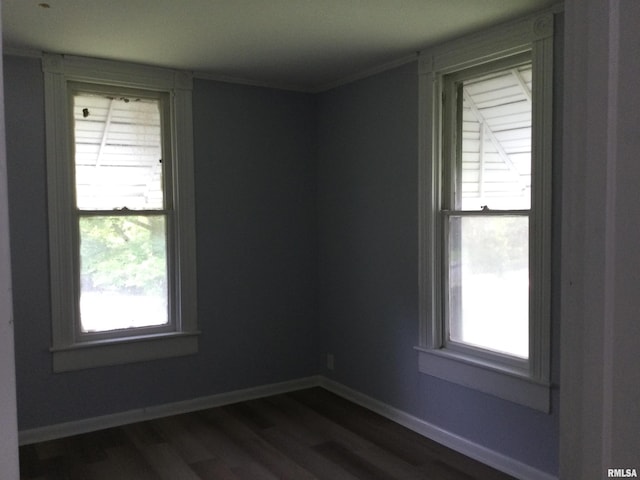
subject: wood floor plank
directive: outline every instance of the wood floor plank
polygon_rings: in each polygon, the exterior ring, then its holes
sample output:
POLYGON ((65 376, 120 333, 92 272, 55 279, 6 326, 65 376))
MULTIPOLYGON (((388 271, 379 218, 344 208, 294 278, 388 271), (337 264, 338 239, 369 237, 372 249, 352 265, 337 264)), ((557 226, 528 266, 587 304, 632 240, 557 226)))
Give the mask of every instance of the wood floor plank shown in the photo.
POLYGON ((437 474, 436 478, 446 480, 472 480, 476 479, 487 480, 517 480, 511 476, 464 456, 456 456, 445 459, 444 457, 430 462, 420 467, 420 470, 432 474, 437 474))
POLYGON ((283 404, 280 400, 285 396, 276 396, 262 399, 261 407, 263 407, 277 424, 279 429, 289 434, 302 444, 308 446, 318 445, 330 439, 327 435, 312 428, 311 426, 298 421, 290 410, 287 404, 283 404))
POLYGON ((177 479, 184 480, 201 480, 200 478, 180 456, 173 450, 169 444, 165 443, 161 443, 144 446, 141 450, 144 457, 149 464, 162 480, 173 480, 177 479))
POLYGON ((204 446, 189 430, 186 422, 188 417, 187 415, 172 416, 174 417, 161 418, 154 422, 160 433, 187 464, 192 464, 214 459, 214 455, 204 447, 204 446))
POLYGON ((219 409, 214 409, 206 412, 207 417, 234 442, 270 471, 278 478, 282 480, 317 480, 317 478, 303 468, 267 442, 258 435, 248 426, 228 412, 226 407, 219 409))
POLYGON ((289 457, 317 478, 329 480, 358 480, 338 466, 326 460, 313 449, 314 446, 322 443, 326 440, 299 422, 293 422, 282 412, 269 402, 269 398, 229 406, 225 409, 244 422, 259 436, 275 448, 289 457), (259 417, 259 421, 254 420, 259 417))
POLYGON ((122 480, 136 479, 143 480, 160 480, 160 478, 148 463, 141 453, 133 446, 128 445, 109 448, 107 454, 109 458, 111 467, 118 474, 113 477, 122 480))
POLYGON ((166 442, 165 437, 160 432, 153 422, 147 421, 123 426, 122 429, 125 433, 129 441, 139 448, 148 445, 152 445, 166 442))
POLYGON ((387 419, 320 388, 314 388, 206 410, 139 423, 33 445, 20 447, 21 480, 327 480, 514 480, 508 476, 423 437, 387 419))
POLYGON ((264 408, 260 408, 260 400, 251 400, 253 401, 243 402, 226 406, 224 408, 226 411, 231 412, 236 416, 242 418, 244 423, 253 427, 254 429, 259 430, 269 428, 275 426, 277 423, 277 419, 274 419, 264 408))
MULTIPOLYGON (((331 461, 327 461, 328 457, 322 458, 314 448, 303 448, 301 444, 287 441, 287 435, 280 429, 283 425, 287 425, 286 432, 296 438, 300 436, 297 431, 304 422, 289 422, 283 421, 284 416, 277 419, 264 412, 258 416, 262 419, 257 422, 253 421, 256 417, 256 402, 249 405, 243 403, 240 408, 234 405, 225 407, 225 410, 246 421, 249 426, 253 425, 255 433, 264 438, 273 445, 285 452, 317 477, 330 479, 341 478, 354 478, 347 471, 331 461), (278 425, 266 429, 270 425, 278 425), (331 474, 327 474, 330 470, 331 474)), ((377 450, 370 452, 368 446, 358 450, 365 453, 365 456, 375 457, 374 463, 378 465, 377 469, 395 472, 396 478, 411 480, 422 479, 423 475, 416 471, 412 471, 407 465, 403 465, 394 458, 390 463, 386 456, 377 450)), ((308 447, 329 443, 326 439, 337 437, 329 435, 320 436, 314 435, 316 441, 308 447), (323 440, 317 441, 318 437, 323 440)), ((362 464, 367 462, 363 459, 362 464)))
POLYGON ((421 465, 432 458, 436 458, 448 449, 428 440, 418 434, 374 413, 323 389, 318 388, 292 393, 292 397, 347 428, 359 436, 366 438, 381 448, 392 453, 400 458, 413 465, 421 465))
POLYGON ((320 440, 318 443, 324 443, 340 437, 341 442, 351 449, 361 448, 369 444, 367 440, 352 433, 339 424, 324 416, 289 395, 282 395, 271 398, 271 400, 280 407, 282 411, 286 413, 290 421, 305 425, 317 435, 320 440))
POLYGON ((64 453, 69 450, 67 446, 68 442, 59 441, 58 439, 54 441, 48 441, 37 444, 33 446, 33 453, 37 458, 41 460, 45 460, 58 457, 65 454, 64 453))
POLYGON ((514 480, 513 477, 481 464, 461 454, 423 437, 418 434, 349 401, 323 389, 317 388, 290 393, 292 397, 323 415, 342 425, 359 436, 366 438, 381 448, 406 461, 416 466, 425 466, 419 470, 431 473, 437 469, 444 476, 444 470, 451 471, 446 475, 453 476, 458 475, 462 478, 470 478, 469 471, 487 480, 514 480), (446 464, 446 469, 440 466, 446 464))
MULTIPOLYGON (((476 478, 453 466, 437 460, 430 461, 420 467, 420 471, 422 471, 430 477, 427 478, 432 478, 440 480, 473 480, 476 478)), ((484 480, 489 480, 482 477, 478 477, 484 480)))
POLYGON ((198 462, 191 465, 191 468, 199 475, 201 479, 224 480, 243 480, 242 478, 232 471, 226 463, 218 459, 211 459, 198 462))
POLYGON ((256 461, 245 451, 237 445, 222 432, 215 427, 206 415, 207 411, 195 413, 191 420, 190 427, 191 431, 216 458, 223 460, 228 467, 233 472, 242 480, 277 480, 277 478, 263 466, 256 461))
POLYGON ((340 423, 303 403, 289 395, 274 399, 285 404, 289 413, 297 422, 310 426, 314 431, 321 432, 326 439, 324 443, 335 442, 371 462, 378 469, 389 472, 395 472, 396 478, 412 480, 423 478, 409 463, 376 445, 368 439, 353 432, 340 423))
POLYGON ((282 431, 276 427, 272 427, 262 431, 261 436, 304 468, 320 480, 359 480, 341 467, 341 466, 329 461, 316 451, 314 448, 299 442, 287 432, 282 431))
POLYGON ((42 459, 38 457, 36 445, 29 445, 20 448, 20 471, 23 478, 47 480, 51 478, 61 478, 61 475, 67 470, 68 460, 61 456, 46 458, 42 459))
POLYGON ((327 443, 317 446, 316 450, 336 464, 341 466, 345 470, 349 472, 357 478, 363 480, 397 480, 402 477, 390 473, 380 468, 373 463, 360 456, 355 452, 343 446, 337 442, 327 442, 327 443))

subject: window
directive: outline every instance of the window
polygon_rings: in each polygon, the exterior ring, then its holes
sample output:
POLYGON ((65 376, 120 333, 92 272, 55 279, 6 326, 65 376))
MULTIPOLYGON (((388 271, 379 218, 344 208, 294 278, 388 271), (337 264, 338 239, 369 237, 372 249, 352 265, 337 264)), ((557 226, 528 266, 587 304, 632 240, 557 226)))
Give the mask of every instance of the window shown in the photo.
POLYGON ((531 61, 526 54, 447 75, 443 79, 443 141, 441 198, 439 234, 442 238, 443 278, 444 344, 451 349, 477 348, 505 354, 505 358, 512 357, 512 365, 522 364, 529 356, 528 327, 529 311, 529 217, 531 213, 531 61))
POLYGON ((423 372, 544 411, 549 409, 549 315, 551 194, 550 190, 551 158, 552 14, 545 14, 437 48, 421 55, 421 74, 420 247, 420 307, 421 325, 418 368, 423 372))
POLYGON ((43 60, 45 80, 53 338, 52 348, 54 372, 197 353, 195 279, 195 236, 191 112, 191 77, 180 72, 74 57, 46 55, 43 60))

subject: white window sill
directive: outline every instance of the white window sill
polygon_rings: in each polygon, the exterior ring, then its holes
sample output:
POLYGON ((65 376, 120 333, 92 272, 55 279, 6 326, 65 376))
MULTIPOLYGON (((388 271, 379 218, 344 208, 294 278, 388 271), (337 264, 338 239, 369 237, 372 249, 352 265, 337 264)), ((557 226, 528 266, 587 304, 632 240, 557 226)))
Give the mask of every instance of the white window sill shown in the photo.
POLYGON ((426 374, 490 394, 509 401, 546 413, 550 412, 550 384, 538 381, 506 369, 500 369, 493 365, 447 352, 442 349, 430 349, 415 347, 419 354, 419 372, 426 374))
POLYGON ((183 332, 124 338, 77 343, 66 347, 52 348, 53 360, 53 372, 60 372, 115 365, 196 354, 198 350, 198 332, 183 332))

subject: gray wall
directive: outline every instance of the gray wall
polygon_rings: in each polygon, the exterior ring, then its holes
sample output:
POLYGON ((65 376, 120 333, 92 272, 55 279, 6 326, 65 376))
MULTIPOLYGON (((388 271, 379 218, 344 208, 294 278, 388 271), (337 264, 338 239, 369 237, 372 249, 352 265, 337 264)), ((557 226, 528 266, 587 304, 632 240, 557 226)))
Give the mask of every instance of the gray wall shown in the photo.
POLYGON ((640 371, 638 367, 640 330, 640 298, 638 287, 640 280, 640 196, 640 92, 638 88, 640 61, 637 50, 640 43, 640 3, 632 0, 605 2, 597 0, 566 0, 566 73, 564 137, 564 168, 571 187, 563 190, 563 215, 565 219, 563 237, 562 370, 560 472, 562 478, 600 479, 608 477, 608 468, 640 468, 640 371))
POLYGON ((17 388, 20 430, 313 375, 317 370, 315 323, 316 312, 315 133, 315 98, 309 95, 196 80, 193 93, 196 176, 198 291, 199 297, 200 354, 193 356, 53 375, 49 350, 51 339, 48 264, 43 83, 39 59, 6 57, 5 64, 8 170, 14 299, 17 388))
MULTIPOLYGON (((0 76, 0 107, 3 112, 0 116, 0 383, 2 387, 0 391, 0 444, 0 473, 6 480, 19 479, 19 473, 16 402, 13 317, 12 300, 11 269, 8 204, 7 162, 5 137, 3 80, 0 76)), ((2 41, 0 37, 0 51, 2 51, 2 41)))
MULTIPOLYGON (((419 373, 415 347, 418 342, 418 200, 417 187, 418 157, 418 79, 417 62, 323 93, 319 101, 318 209, 319 213, 319 315, 322 349, 334 355, 334 371, 325 370, 325 374, 344 384, 460 436, 550 473, 558 471, 558 392, 554 390, 552 397, 552 414, 548 415, 460 386, 419 373)), ((557 37, 555 125, 561 126, 562 40, 557 37)), ((557 381, 559 371, 556 359, 559 340, 558 289, 554 288, 553 322, 553 378, 557 381)), ((561 157, 559 128, 556 127, 554 187, 559 194, 561 157)), ((560 204, 554 203, 554 265, 558 265, 560 214, 560 204)), ((553 284, 558 281, 559 273, 556 268, 553 284)))

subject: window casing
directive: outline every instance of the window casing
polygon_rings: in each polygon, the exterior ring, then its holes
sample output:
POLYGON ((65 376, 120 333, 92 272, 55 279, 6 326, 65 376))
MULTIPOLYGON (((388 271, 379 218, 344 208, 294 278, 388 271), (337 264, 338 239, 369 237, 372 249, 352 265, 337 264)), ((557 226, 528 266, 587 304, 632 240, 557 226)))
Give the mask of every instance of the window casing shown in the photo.
POLYGON ((552 50, 553 16, 549 12, 422 52, 420 58, 420 318, 419 368, 421 372, 476 389, 543 411, 549 410, 550 277, 552 70, 552 50), (513 123, 500 128, 520 137, 523 146, 530 139, 530 154, 510 155, 501 144, 486 110, 478 106, 482 95, 475 96, 471 93, 477 84, 488 90, 501 82, 505 90, 513 87, 513 99, 493 99, 513 115, 504 117, 513 123), (484 158, 503 170, 482 164, 484 158))
POLYGON ((195 265, 195 224, 193 190, 193 158, 191 104, 192 77, 182 72, 70 56, 44 55, 45 86, 52 311, 52 350, 54 371, 64 371, 197 353, 197 335, 195 265))

